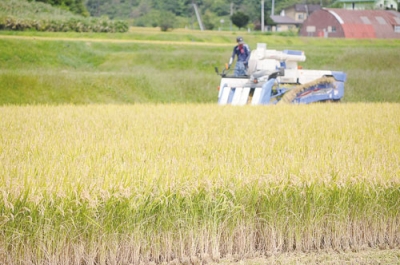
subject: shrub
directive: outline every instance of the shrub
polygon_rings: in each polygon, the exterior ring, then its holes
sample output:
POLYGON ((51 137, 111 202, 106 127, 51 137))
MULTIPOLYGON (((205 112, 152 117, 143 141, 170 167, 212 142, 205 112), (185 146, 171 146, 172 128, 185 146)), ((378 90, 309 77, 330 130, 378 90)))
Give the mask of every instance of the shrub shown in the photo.
POLYGON ((17 31, 34 30, 39 31, 62 32, 72 31, 79 32, 127 32, 129 28, 128 22, 126 21, 111 20, 105 17, 98 19, 75 15, 70 12, 63 10, 59 8, 55 8, 50 5, 42 3, 29 3, 24 1, 10 0, 6 0, 5 2, 1 1, 0 4, 0 30, 13 30, 17 31))
POLYGON ((174 28, 174 25, 176 21, 175 15, 171 12, 167 11, 163 11, 165 12, 162 12, 159 18, 159 25, 161 29, 161 31, 167 31, 174 28))

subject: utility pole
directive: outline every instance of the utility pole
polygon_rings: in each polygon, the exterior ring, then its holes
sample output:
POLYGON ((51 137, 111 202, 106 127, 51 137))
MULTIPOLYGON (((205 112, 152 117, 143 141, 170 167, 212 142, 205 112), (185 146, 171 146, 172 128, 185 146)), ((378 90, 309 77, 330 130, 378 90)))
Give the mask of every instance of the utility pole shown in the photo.
POLYGON ((274 14, 274 10, 275 0, 272 0, 272 4, 271 13, 272 17, 274 14))
POLYGON ((198 22, 201 32, 202 30, 203 32, 204 28, 201 18, 200 14, 198 10, 197 4, 193 1, 192 2, 193 7, 195 11, 195 12, 198 22))
MULTIPOLYGON (((233 12, 233 2, 231 2, 230 5, 230 16, 232 19, 233 12)), ((232 32, 232 20, 231 18, 230 21, 230 29, 232 32)))
POLYGON ((264 14, 264 0, 262 0, 261 3, 261 32, 264 32, 264 26, 265 22, 263 21, 265 21, 264 14))

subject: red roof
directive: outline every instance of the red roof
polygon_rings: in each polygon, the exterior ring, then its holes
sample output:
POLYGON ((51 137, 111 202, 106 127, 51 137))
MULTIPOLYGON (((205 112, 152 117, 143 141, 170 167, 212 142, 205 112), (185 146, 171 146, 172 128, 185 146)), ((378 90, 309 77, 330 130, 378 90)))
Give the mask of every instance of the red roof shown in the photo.
POLYGON ((343 24, 342 27, 346 38, 376 38, 376 35, 374 29, 371 25, 348 24, 343 24))
POLYGON ((400 26, 400 12, 381 10, 357 10, 335 9, 325 9, 330 13, 339 21, 342 26, 344 33, 345 37, 352 38, 400 38, 400 32, 395 32, 394 27, 396 26, 400 26))

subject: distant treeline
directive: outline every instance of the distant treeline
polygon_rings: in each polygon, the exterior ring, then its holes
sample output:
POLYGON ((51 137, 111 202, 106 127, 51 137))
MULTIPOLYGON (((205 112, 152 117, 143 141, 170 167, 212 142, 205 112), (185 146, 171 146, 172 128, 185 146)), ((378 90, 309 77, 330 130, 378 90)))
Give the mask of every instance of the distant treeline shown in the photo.
MULTIPOLYGON (((107 16, 111 19, 128 19, 132 21, 135 26, 143 26, 147 27, 156 26, 160 26, 159 17, 167 14, 177 20, 178 27, 183 27, 186 25, 195 23, 197 21, 193 4, 197 4, 198 9, 204 24, 205 28, 210 29, 216 28, 229 21, 230 16, 240 11, 250 18, 249 23, 256 25, 261 23, 261 0, 162 0, 86 0, 85 3, 87 9, 91 16, 107 16)), ((274 14, 278 14, 282 9, 305 1, 293 0, 281 0, 274 2, 274 14)), ((335 0, 307 0, 307 4, 321 4, 325 7, 333 3, 335 0)), ((265 0, 264 3, 264 13, 270 15, 272 10, 272 1, 265 0)))

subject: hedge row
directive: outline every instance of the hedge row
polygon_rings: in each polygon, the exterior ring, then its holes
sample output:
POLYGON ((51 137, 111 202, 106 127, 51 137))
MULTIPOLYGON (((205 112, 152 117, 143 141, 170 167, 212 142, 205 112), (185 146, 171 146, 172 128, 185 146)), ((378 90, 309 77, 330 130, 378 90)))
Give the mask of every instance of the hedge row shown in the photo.
POLYGON ((14 30, 21 31, 34 30, 38 31, 61 32, 107 32, 111 33, 120 32, 127 32, 129 28, 128 22, 124 21, 114 21, 107 18, 79 18, 57 19, 39 19, 19 18, 11 16, 7 16, 3 17, 0 17, 0 30, 14 30))

